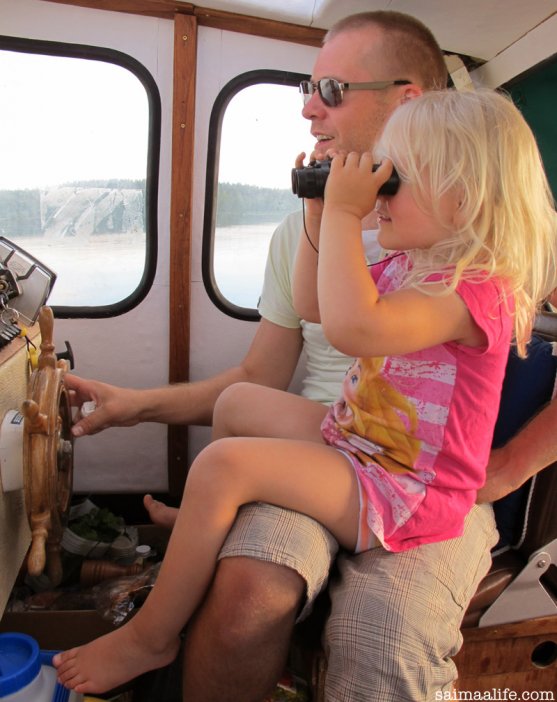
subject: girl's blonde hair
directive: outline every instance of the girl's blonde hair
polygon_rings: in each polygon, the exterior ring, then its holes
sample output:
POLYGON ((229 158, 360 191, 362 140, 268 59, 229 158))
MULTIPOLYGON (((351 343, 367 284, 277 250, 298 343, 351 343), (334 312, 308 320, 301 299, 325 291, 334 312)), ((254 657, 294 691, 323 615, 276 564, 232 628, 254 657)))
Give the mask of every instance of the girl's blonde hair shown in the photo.
POLYGON ((482 89, 460 92, 449 90, 427 93, 398 107, 387 123, 376 149, 376 158, 391 158, 401 178, 411 184, 418 204, 426 211, 435 215, 452 233, 442 242, 426 250, 412 250, 409 255, 412 264, 407 283, 421 286, 428 275, 440 271, 450 272, 448 290, 454 290, 460 279, 477 280, 490 276, 501 277, 507 292, 515 298, 515 339, 520 355, 524 355, 538 305, 557 285, 557 214, 534 136, 521 114, 508 97, 498 92, 482 89), (453 222, 442 222, 438 199, 445 193, 455 194, 459 205, 453 222))

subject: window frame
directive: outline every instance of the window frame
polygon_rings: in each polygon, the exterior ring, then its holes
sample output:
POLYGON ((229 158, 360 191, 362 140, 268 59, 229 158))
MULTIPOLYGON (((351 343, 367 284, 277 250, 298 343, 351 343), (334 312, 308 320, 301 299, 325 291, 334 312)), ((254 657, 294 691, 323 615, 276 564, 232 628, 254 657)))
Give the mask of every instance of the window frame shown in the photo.
POLYGON ((161 102, 159 90, 153 77, 144 65, 130 55, 117 50, 90 45, 31 39, 4 35, 0 35, 0 50, 31 54, 83 59, 110 63, 128 70, 140 81, 146 92, 149 113, 147 143, 147 164, 145 176, 145 264, 139 284, 131 294, 119 301, 108 305, 88 306, 75 306, 53 305, 52 309, 57 318, 100 318, 115 317, 130 311, 142 301, 151 289, 155 277, 158 255, 158 193, 161 133, 161 102))
POLYGON ((223 119, 229 102, 242 90, 255 84, 264 83, 297 87, 302 80, 308 79, 308 74, 274 69, 257 69, 237 75, 222 88, 214 102, 209 121, 206 169, 206 176, 201 263, 203 283, 208 296, 215 306, 227 315, 243 321, 259 321, 261 317, 256 308, 249 308, 237 305, 225 298, 218 288, 214 272, 214 250, 218 192, 218 183, 219 161, 223 119))

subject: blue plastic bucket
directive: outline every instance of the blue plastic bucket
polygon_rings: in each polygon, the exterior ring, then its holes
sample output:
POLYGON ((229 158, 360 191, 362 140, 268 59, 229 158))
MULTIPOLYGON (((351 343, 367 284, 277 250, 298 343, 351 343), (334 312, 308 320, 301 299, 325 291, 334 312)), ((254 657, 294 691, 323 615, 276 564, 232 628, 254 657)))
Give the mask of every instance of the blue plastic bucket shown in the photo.
POLYGON ((37 642, 31 637, 25 634, 15 633, 2 633, 0 637, 0 698, 6 702, 79 702, 83 696, 65 688, 57 682, 55 670, 52 665, 53 651, 41 651, 37 642))

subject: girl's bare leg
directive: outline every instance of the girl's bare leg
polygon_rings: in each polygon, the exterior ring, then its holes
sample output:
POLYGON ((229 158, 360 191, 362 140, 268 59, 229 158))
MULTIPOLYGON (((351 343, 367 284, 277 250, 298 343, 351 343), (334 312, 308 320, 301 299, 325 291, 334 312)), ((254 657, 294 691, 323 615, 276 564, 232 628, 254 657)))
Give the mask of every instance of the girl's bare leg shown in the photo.
POLYGON ((320 403, 283 391, 259 385, 244 382, 231 385, 223 391, 217 401, 213 415, 213 440, 226 437, 235 436, 281 438, 306 440, 324 443, 320 431, 320 425, 327 412, 327 407, 320 403))
POLYGON ((354 548, 357 538, 359 499, 357 482, 351 464, 338 451, 315 441, 251 438, 230 438, 212 444, 198 457, 190 471, 182 504, 157 581, 150 595, 135 617, 120 629, 85 646, 65 652, 54 659, 60 681, 79 692, 101 692, 112 688, 148 670, 168 663, 177 653, 180 632, 200 602, 210 582, 219 550, 235 518, 239 505, 255 501, 263 501, 276 504, 308 514, 326 526, 344 546, 354 548))
MULTIPOLYGON (((294 438, 321 441, 319 427, 327 409, 321 404, 277 390, 248 383, 238 383, 226 389, 221 395, 215 408, 213 427, 213 440, 229 436, 255 436, 281 438, 294 438)), ((144 504, 152 523, 172 530, 179 510, 154 499, 151 495, 145 495, 144 504)))

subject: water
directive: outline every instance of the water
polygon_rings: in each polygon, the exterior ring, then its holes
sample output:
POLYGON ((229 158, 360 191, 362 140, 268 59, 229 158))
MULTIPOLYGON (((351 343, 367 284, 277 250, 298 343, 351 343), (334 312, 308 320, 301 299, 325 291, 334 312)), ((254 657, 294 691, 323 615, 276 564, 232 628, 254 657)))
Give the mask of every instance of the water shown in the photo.
MULTIPOLYGON (((23 237, 13 241, 57 273, 57 279, 48 302, 49 305, 78 306, 102 306, 116 303, 130 295, 138 287, 145 265, 145 234, 95 235, 85 240, 72 238, 50 239, 35 237, 23 237)), ((239 225, 217 228, 215 234, 214 259, 215 278, 220 292, 231 302, 241 307, 256 308, 261 291, 269 242, 277 223, 239 225)))
POLYGON ((145 235, 135 233, 116 235, 99 235, 85 240, 72 238, 50 239, 35 237, 13 239, 15 243, 54 271, 58 276, 48 301, 49 305, 78 306, 101 306, 118 302, 133 292, 138 285, 145 266, 145 235))
POLYGON ((264 224, 238 225, 227 227, 217 228, 215 234, 214 263, 215 278, 220 291, 229 300, 240 307, 256 308, 261 293, 269 244, 272 235, 278 223, 266 223, 264 224))

